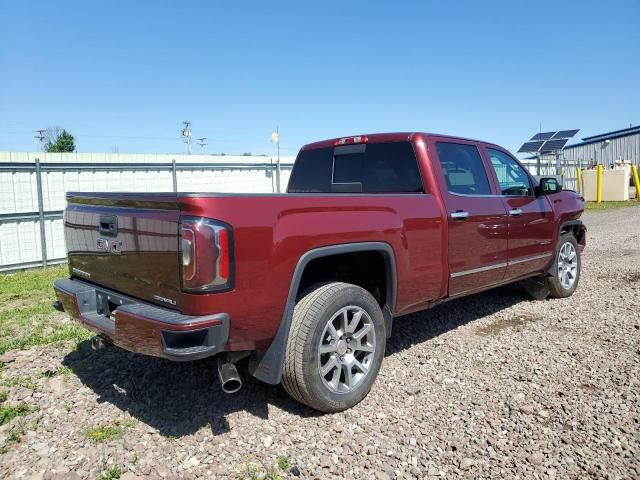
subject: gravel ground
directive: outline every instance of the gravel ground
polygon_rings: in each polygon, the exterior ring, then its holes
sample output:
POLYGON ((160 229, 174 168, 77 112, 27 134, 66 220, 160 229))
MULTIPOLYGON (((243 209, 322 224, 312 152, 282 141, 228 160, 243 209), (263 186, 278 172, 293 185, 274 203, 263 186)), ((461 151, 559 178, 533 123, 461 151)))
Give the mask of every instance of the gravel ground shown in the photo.
POLYGON ((580 286, 572 299, 531 301, 516 287, 507 287, 454 302, 397 320, 380 375, 370 395, 355 408, 338 414, 321 415, 292 401, 280 386, 267 386, 249 378, 243 391, 230 397, 220 392, 212 360, 182 365, 135 355, 113 348, 95 354, 84 341, 77 349, 71 344, 8 353, 1 375, 8 406, 25 402, 36 410, 0 427, 0 478, 96 478, 105 471, 115 479, 120 469, 123 478, 277 477, 328 478, 640 478, 640 208, 585 213, 589 231, 580 286))

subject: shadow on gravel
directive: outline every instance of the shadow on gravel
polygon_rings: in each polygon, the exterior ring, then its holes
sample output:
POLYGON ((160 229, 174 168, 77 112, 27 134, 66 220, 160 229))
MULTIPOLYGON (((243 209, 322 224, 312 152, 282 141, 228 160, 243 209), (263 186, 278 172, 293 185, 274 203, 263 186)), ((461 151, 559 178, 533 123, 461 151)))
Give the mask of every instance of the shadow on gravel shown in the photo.
POLYGON ((394 319, 392 335, 387 344, 386 352, 387 356, 432 339, 442 334, 471 322, 501 311, 523 301, 530 301, 531 299, 519 285, 512 284, 482 293, 444 303, 426 311, 419 312, 394 319))
MULTIPOLYGON (((111 403, 140 421, 158 430, 162 435, 177 437, 193 434, 207 425, 215 435, 231 430, 226 417, 232 412, 243 411, 267 420, 269 404, 295 415, 305 417, 317 416, 321 414, 292 400, 281 387, 267 385, 246 374, 242 391, 232 395, 224 394, 220 389, 215 358, 187 363, 177 363, 162 359, 137 355, 112 346, 96 353, 91 350, 89 340, 79 344, 77 350, 68 354, 62 363, 71 369, 83 383, 98 395, 98 401, 111 403)), ((511 306, 528 298, 519 288, 508 286, 500 289, 454 301, 429 310, 395 319, 392 337, 387 341, 387 356, 438 336, 443 333, 511 306)), ((246 365, 241 362, 238 370, 246 373, 246 365)))

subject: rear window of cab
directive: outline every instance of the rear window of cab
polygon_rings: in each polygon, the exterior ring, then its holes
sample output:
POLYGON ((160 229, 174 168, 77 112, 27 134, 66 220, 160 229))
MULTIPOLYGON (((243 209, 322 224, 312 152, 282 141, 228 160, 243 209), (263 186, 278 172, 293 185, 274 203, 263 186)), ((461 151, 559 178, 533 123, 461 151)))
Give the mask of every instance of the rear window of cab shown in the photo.
POLYGON ((288 193, 423 193, 424 189, 414 150, 409 141, 379 143, 359 144, 320 148, 301 151, 296 160, 289 182, 288 193))

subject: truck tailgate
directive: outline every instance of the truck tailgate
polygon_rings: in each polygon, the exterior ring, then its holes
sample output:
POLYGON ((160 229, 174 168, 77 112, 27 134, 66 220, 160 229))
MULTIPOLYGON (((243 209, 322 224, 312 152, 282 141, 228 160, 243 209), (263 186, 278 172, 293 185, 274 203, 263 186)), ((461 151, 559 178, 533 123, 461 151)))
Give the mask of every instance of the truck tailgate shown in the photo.
POLYGON ((176 194, 148 194, 68 193, 64 220, 65 236, 71 275, 113 290, 170 308, 181 308, 181 288, 179 254, 179 227, 180 207, 176 194))

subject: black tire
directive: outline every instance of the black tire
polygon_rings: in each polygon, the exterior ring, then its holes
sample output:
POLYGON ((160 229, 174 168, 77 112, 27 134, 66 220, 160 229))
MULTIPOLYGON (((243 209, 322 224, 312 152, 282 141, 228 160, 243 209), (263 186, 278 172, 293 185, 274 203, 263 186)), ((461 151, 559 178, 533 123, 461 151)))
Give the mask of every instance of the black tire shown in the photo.
POLYGON ((557 270, 555 275, 546 277, 546 284, 552 298, 566 298, 571 296, 577 288, 579 282, 581 270, 581 257, 577 242, 572 233, 565 233, 560 236, 554 260, 557 270), (558 265, 563 246, 569 242, 573 247, 575 254, 576 270, 573 281, 569 287, 562 284, 558 265))
MULTIPOLYGON (((347 409, 359 403, 369 392, 376 378, 385 353, 386 336, 384 318, 379 305, 369 292, 355 285, 335 282, 323 285, 306 294, 296 305, 288 338, 282 382, 283 387, 296 400, 322 412, 335 412, 347 409), (366 312, 363 316, 370 325, 368 331, 374 333, 373 351, 368 358, 369 366, 365 375, 348 391, 340 392, 332 390, 320 374, 320 360, 328 358, 319 354, 319 348, 323 339, 323 334, 330 320, 339 312, 348 307, 358 308, 366 312)), ((342 381, 343 369, 352 367, 338 367, 338 384, 342 381)))

